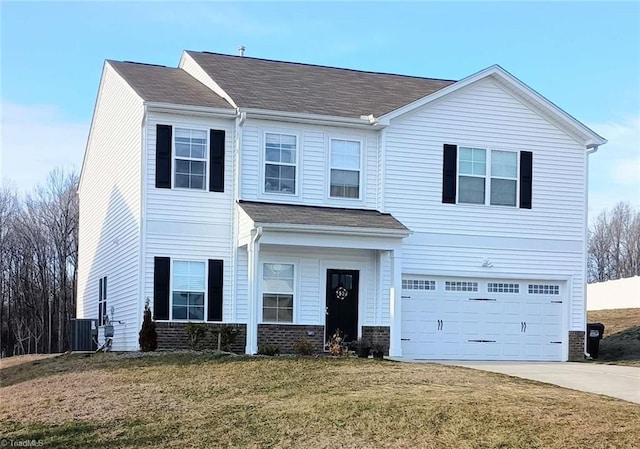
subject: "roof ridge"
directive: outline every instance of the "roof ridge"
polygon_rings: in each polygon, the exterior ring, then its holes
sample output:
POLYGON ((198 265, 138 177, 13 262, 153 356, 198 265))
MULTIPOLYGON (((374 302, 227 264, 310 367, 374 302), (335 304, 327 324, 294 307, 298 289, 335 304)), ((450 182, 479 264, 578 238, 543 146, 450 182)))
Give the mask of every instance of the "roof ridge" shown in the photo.
POLYGON ((456 82, 459 80, 410 75, 386 72, 382 72, 339 67, 317 64, 278 60, 272 59, 247 56, 242 56, 206 51, 199 51, 185 50, 186 53, 197 53, 209 55, 213 55, 239 59, 250 59, 258 61, 270 62, 284 64, 329 69, 349 72, 371 74, 375 75, 392 76, 407 78, 427 80, 452 82, 456 82))

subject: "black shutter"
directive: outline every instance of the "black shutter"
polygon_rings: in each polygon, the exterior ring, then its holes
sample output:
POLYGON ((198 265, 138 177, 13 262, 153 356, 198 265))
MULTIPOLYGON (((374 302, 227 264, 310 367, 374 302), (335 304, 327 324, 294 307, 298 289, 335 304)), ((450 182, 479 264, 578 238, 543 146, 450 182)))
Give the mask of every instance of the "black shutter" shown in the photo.
POLYGON ((99 278, 99 292, 98 313, 98 325, 102 326, 103 322, 103 278, 99 278))
POLYGON ((208 306, 207 321, 222 321, 223 303, 223 260, 208 260, 208 306))
POLYGON ((169 320, 170 274, 170 258, 166 257, 154 257, 154 298, 153 311, 155 320, 169 320))
POLYGON ((443 153, 443 175, 442 198, 442 203, 456 203, 457 162, 457 145, 444 144, 443 153))
POLYGON ((158 125, 156 127, 156 188, 171 188, 171 168, 172 162, 171 158, 172 150, 172 127, 169 125, 158 125))
POLYGON ((213 192, 224 192, 225 138, 225 131, 221 130, 210 130, 210 177, 209 190, 213 192))
POLYGON ((532 209, 532 152, 526 151, 521 151, 520 156, 520 208, 532 209))

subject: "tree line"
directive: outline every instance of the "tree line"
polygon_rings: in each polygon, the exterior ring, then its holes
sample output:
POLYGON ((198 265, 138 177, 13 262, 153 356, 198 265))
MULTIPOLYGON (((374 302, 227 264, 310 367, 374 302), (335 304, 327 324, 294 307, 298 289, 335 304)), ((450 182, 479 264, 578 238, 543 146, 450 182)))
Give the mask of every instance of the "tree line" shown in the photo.
POLYGON ((25 195, 19 195, 13 186, 3 183, 0 189, 0 353, 5 356, 33 353, 63 352, 69 349, 69 331, 70 321, 75 315, 76 293, 76 273, 78 249, 78 203, 77 192, 78 176, 75 171, 69 172, 56 168, 49 174, 47 182, 25 195))
POLYGON ((627 203, 619 202, 610 210, 604 210, 594 219, 590 228, 588 246, 588 282, 599 282, 635 276, 640 275, 640 210, 636 210, 627 203))

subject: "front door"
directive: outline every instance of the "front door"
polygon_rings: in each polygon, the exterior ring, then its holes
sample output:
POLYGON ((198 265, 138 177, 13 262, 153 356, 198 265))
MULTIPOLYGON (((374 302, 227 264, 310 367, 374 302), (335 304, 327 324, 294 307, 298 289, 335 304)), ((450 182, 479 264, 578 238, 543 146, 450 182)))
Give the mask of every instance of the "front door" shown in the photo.
POLYGON ((345 270, 327 269, 327 276, 326 301, 326 340, 328 340, 338 328, 343 333, 346 341, 355 341, 358 337, 358 300, 359 270, 345 270))

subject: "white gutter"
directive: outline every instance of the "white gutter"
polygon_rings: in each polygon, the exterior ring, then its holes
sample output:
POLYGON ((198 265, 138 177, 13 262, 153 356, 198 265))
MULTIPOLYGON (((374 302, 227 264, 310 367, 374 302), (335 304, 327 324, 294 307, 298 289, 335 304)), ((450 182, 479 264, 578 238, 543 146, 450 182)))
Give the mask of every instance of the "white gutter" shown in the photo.
POLYGON ((592 358, 586 350, 587 345, 586 345, 588 336, 586 327, 587 321, 587 278, 588 266, 587 261, 589 236, 588 207, 589 179, 589 156, 597 152, 599 148, 599 145, 589 145, 587 147, 585 163, 585 217, 584 240, 584 253, 585 257, 584 264, 584 279, 583 283, 584 295, 584 302, 585 334, 583 345, 585 358, 592 358))
POLYGON ((149 102, 145 101, 144 103, 150 112, 164 112, 176 114, 182 114, 189 113, 209 116, 212 117, 231 118, 235 118, 237 114, 236 109, 186 105, 157 102, 149 102))
POLYGON ((337 116, 303 113, 299 113, 249 108, 241 108, 241 110, 247 114, 247 117, 255 119, 276 120, 290 122, 304 123, 324 125, 337 125, 349 127, 365 128, 370 129, 373 127, 379 128, 377 119, 371 115, 364 115, 359 118, 353 118, 337 116))
POLYGON ((379 237, 402 238, 406 237, 414 233, 409 229, 402 230, 396 229, 355 227, 337 226, 333 226, 329 227, 320 225, 294 224, 282 223, 275 224, 269 223, 255 223, 255 227, 264 228, 270 231, 279 231, 288 232, 292 231, 305 232, 324 235, 344 235, 344 234, 356 236, 379 237))
POLYGON ((140 172, 141 176, 140 185, 140 205, 139 244, 139 280, 138 306, 137 317, 137 329, 141 328, 144 310, 145 296, 145 285, 144 278, 145 274, 146 242, 146 221, 147 187, 147 159, 148 155, 147 150, 147 134, 146 129, 148 113, 147 107, 143 102, 143 117, 141 123, 141 147, 140 172))

